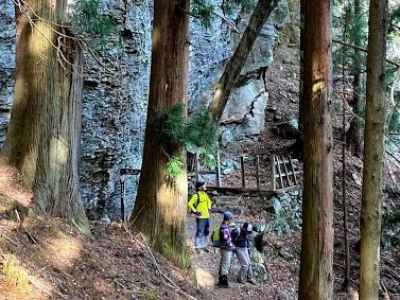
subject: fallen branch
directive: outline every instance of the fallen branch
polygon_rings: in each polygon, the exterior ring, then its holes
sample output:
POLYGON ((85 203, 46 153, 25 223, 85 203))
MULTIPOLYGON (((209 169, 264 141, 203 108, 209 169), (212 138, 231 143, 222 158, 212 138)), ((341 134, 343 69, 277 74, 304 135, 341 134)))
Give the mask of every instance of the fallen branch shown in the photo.
POLYGON ((154 265, 158 273, 167 281, 166 284, 175 289, 184 296, 192 300, 198 300, 198 299, 188 294, 171 279, 161 271, 161 270, 153 253, 151 249, 148 245, 142 233, 139 233, 143 242, 143 243, 134 237, 125 224, 123 226, 126 232, 130 235, 131 239, 138 243, 141 247, 145 248, 151 257, 154 265))
MULTIPOLYGON (((340 40, 334 39, 333 38, 333 43, 336 43, 346 47, 361 51, 362 52, 367 53, 368 51, 367 49, 351 44, 345 42, 340 40)), ((386 62, 393 65, 398 69, 400 69, 400 64, 388 59, 386 59, 386 62)))
POLYGON ((395 159, 396 162, 400 164, 400 159, 395 156, 394 154, 387 150, 386 149, 386 153, 394 159, 395 159))

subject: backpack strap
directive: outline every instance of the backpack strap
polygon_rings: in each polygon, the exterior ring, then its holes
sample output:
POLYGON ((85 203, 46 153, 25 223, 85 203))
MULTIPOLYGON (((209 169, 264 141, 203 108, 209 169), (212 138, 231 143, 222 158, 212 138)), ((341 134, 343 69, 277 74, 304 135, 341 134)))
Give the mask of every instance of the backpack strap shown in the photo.
POLYGON ((196 194, 197 195, 197 199, 195 203, 194 207, 196 210, 200 202, 200 196, 198 191, 196 194))

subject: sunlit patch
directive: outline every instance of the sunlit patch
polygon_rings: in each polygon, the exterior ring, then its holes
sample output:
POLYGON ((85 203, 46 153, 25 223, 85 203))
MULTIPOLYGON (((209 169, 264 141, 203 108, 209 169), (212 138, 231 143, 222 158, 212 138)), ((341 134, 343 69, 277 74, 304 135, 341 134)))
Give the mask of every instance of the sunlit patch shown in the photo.
POLYGON ((46 284, 31 274, 29 270, 24 267, 17 258, 16 256, 10 254, 5 256, 2 262, 2 266, 1 271, 2 275, 2 279, 0 282, 0 287, 2 298, 0 299, 12 299, 16 300, 21 299, 48 299, 48 297, 44 295, 39 295, 38 289, 45 289, 50 295, 52 291, 52 286, 46 284))
POLYGON ((215 285, 215 280, 214 275, 210 272, 200 267, 196 266, 194 269, 195 278, 197 286, 200 288, 213 288, 215 285))
POLYGON ((9 166, 3 157, 0 157, 0 212, 11 208, 15 206, 14 201, 19 203, 21 205, 27 207, 31 205, 32 197, 32 193, 24 189, 16 180, 17 176, 17 172, 15 168, 9 166))
POLYGON ((35 23, 35 25, 34 30, 32 36, 31 35, 29 45, 30 47, 30 51, 32 55, 40 58, 41 57, 45 56, 45 55, 48 51, 52 45, 51 45, 53 37, 53 31, 51 27, 48 23, 40 21, 39 21, 35 23))
POLYGON ((325 88, 325 82, 321 81, 319 82, 318 82, 314 84, 313 83, 312 91, 313 89, 313 93, 317 93, 321 91, 325 88))
POLYGON ((168 183, 164 182, 158 191, 157 198, 159 202, 159 206, 161 211, 168 211, 167 215, 163 216, 165 224, 170 225, 177 224, 176 220, 180 220, 182 215, 186 212, 186 198, 187 192, 186 174, 187 173, 183 172, 175 178, 173 183, 168 183), (185 197, 185 201, 179 201, 183 199, 185 197))
POLYGON ((158 28, 154 28, 152 35, 152 43, 153 48, 156 47, 160 40, 160 33, 158 28))
POLYGON ((216 100, 216 103, 219 103, 223 95, 223 89, 221 85, 217 85, 219 86, 216 86, 214 93, 214 100, 216 100))
POLYGON ((82 246, 79 240, 65 234, 61 232, 57 232, 56 237, 48 238, 45 243, 47 245, 42 254, 45 256, 49 263, 61 270, 66 270, 72 267, 76 261, 81 255, 82 246))
POLYGON ((65 140, 61 138, 53 138, 51 139, 50 148, 50 155, 51 167, 57 169, 65 165, 68 159, 68 153, 69 153, 67 144, 65 140))

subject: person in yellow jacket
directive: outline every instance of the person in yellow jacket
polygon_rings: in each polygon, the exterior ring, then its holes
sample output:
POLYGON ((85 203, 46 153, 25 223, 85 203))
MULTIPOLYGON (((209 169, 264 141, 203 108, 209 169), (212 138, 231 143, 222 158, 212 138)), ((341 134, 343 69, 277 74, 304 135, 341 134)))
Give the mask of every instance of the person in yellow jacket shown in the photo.
POLYGON ((209 219, 210 215, 210 211, 212 207, 212 200, 208 195, 206 191, 206 183, 202 182, 196 182, 196 193, 192 195, 188 203, 188 208, 191 213, 196 216, 196 226, 195 245, 195 249, 199 250, 202 249, 205 251, 208 251, 207 247, 208 241, 208 236, 210 232, 210 224, 209 219))

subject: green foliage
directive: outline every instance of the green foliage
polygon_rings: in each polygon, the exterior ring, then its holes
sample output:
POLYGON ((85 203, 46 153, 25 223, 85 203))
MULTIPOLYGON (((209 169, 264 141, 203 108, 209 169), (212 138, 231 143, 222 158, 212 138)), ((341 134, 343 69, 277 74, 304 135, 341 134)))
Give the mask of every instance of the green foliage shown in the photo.
POLYGON ((386 211, 383 215, 383 224, 382 242, 385 249, 391 249, 400 245, 400 211, 398 208, 397 210, 391 211, 386 211))
POLYGON ((202 24, 205 28, 209 28, 213 17, 213 13, 215 9, 215 6, 211 1, 207 0, 192 0, 192 9, 191 14, 196 17, 199 18, 202 24))
POLYGON ((170 149, 177 145, 183 148, 190 153, 197 153, 204 162, 207 167, 215 167, 216 161, 215 155, 217 146, 217 126, 206 108, 202 109, 199 113, 194 115, 187 123, 185 119, 184 105, 179 103, 162 113, 157 120, 157 139, 167 153, 171 155, 169 162, 167 164, 167 177, 175 178, 179 175, 182 168, 184 166, 180 158, 182 156, 175 153, 171 153, 170 149))
POLYGON ((391 33, 395 33, 399 34, 398 30, 400 26, 400 5, 399 5, 391 12, 390 17, 389 32, 391 33))
POLYGON ((167 163, 166 169, 167 171, 167 177, 170 177, 168 178, 173 179, 177 177, 182 174, 182 170, 184 166, 184 165, 180 157, 181 156, 172 156, 167 163))
POLYGON ((112 17, 102 14, 101 0, 81 0, 75 2, 72 7, 72 24, 76 32, 80 33, 94 37, 98 37, 100 39, 100 43, 104 43, 104 38, 109 35, 115 31, 115 22, 112 17))
POLYGON ((400 111, 397 109, 395 109, 392 115, 391 119, 389 123, 389 131, 392 132, 400 132, 400 111))
POLYGON ((297 192, 293 192, 289 193, 285 193, 279 197, 273 197, 272 201, 274 212, 274 219, 267 224, 267 230, 276 232, 278 236, 300 229, 301 221, 301 209, 299 193, 297 192))

